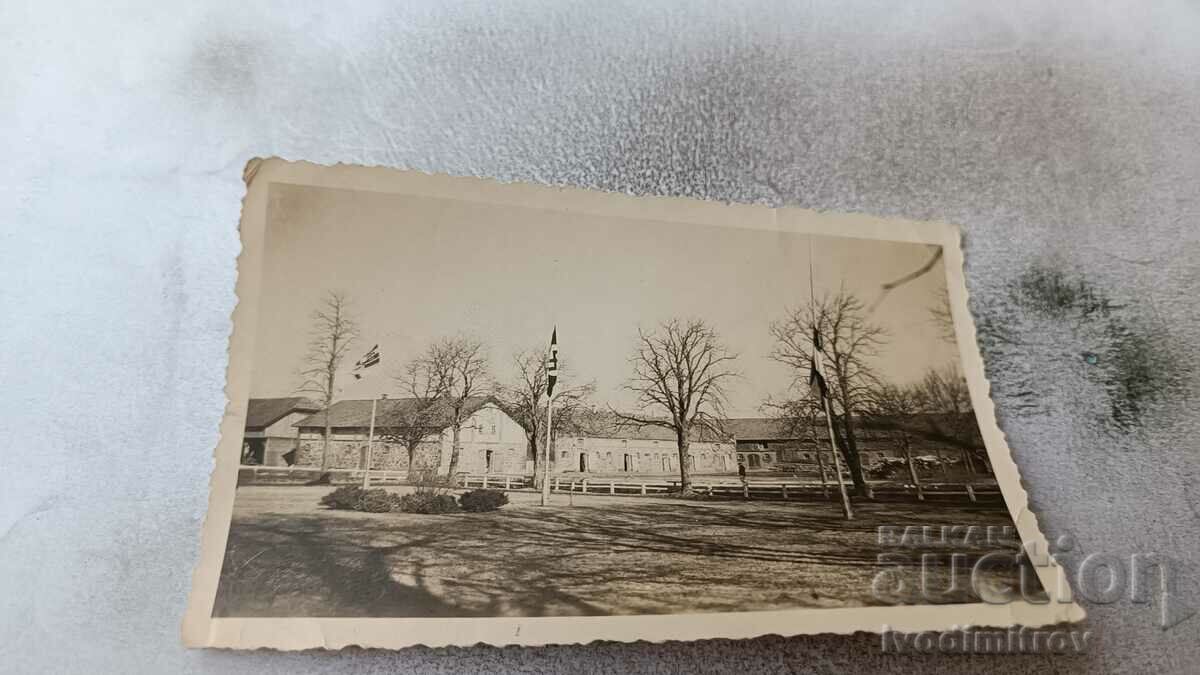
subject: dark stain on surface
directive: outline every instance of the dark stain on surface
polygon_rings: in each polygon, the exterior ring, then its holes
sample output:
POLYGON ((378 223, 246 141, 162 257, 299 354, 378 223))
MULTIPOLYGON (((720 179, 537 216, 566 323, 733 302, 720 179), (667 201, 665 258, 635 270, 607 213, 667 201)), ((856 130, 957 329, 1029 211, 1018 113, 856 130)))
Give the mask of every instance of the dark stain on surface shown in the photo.
POLYGON ((1189 371, 1166 327, 1144 316, 1136 304, 1119 303, 1089 279, 1069 272, 1057 263, 1044 262, 1033 265, 1011 283, 1003 312, 991 312, 980 320, 981 346, 1003 359, 1028 359, 1026 377, 1017 377, 1018 386, 1006 395, 1018 412, 1044 412, 1047 388, 1059 385, 1035 363, 1040 358, 1076 354, 1079 367, 1088 369, 1087 378, 1101 386, 1109 406, 1099 416, 1111 428, 1127 433, 1141 426, 1150 406, 1181 397, 1189 371), (1049 321, 1067 329, 1070 338, 1064 342, 1047 341, 1037 330, 1039 321, 1049 321))
POLYGON ((1085 279, 1070 279, 1062 269, 1040 266, 1034 266, 1027 270, 1017 281, 1013 290, 1015 304, 1053 318, 1066 318, 1070 315, 1076 315, 1080 318, 1088 318, 1097 313, 1104 317, 1109 317, 1116 306, 1085 279))
POLYGON ((254 40, 236 36, 216 35, 204 38, 196 42, 189 57, 185 74, 187 86, 204 95, 237 102, 244 102, 252 98, 258 87, 258 74, 263 56, 262 44, 254 40))

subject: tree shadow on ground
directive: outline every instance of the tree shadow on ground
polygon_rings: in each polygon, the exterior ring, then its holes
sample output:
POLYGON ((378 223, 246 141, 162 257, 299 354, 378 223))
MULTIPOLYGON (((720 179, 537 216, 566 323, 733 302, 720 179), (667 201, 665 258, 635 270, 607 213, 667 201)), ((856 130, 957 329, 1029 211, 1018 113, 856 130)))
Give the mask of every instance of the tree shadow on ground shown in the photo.
MULTIPOLYGON (((238 514, 232 525, 213 616, 440 617, 598 615, 714 611, 881 604, 871 593, 871 581, 879 568, 879 554, 889 552, 878 540, 877 526, 929 525, 932 515, 928 510, 872 505, 851 522, 810 508, 657 503, 592 506, 511 506, 495 513, 439 515, 342 513, 316 510, 302 514, 238 514)), ((1005 514, 955 509, 954 524, 1011 525, 1005 514)), ((948 603, 976 601, 969 592, 945 598, 948 603)), ((992 572, 1006 578, 1015 572, 997 568, 992 572)), ((979 556, 988 550, 962 551, 979 556)), ((907 550, 919 560, 921 550, 907 550)))

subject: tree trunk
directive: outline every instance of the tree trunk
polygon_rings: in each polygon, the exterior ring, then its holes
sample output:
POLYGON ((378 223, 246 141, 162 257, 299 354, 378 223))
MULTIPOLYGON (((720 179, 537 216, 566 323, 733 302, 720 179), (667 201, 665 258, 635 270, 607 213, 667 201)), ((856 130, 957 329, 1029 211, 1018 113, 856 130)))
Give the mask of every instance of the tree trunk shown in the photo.
POLYGON ((677 431, 677 443, 680 467, 681 487, 681 494, 688 495, 692 493, 692 488, 690 468, 688 462, 690 443, 688 428, 685 426, 677 431))
POLYGON ((527 432, 527 443, 528 451, 533 461, 533 487, 540 489, 544 476, 543 466, 540 448, 537 439, 539 434, 535 431, 531 434, 527 432))
POLYGON ((410 445, 406 445, 408 460, 407 475, 410 482, 419 476, 415 465, 415 461, 416 453, 419 442, 418 444, 410 445))
POLYGON ((324 432, 322 448, 321 467, 322 475, 328 469, 329 453, 330 446, 331 428, 329 413, 329 404, 327 401, 324 412, 324 432))
POLYGON ((961 451, 965 470, 968 477, 973 477, 976 473, 971 453, 965 446, 961 451))
POLYGON ((872 490, 866 481, 854 433, 852 415, 848 408, 843 406, 844 413, 842 419, 843 432, 845 436, 843 450, 855 489, 857 495, 867 499, 873 499, 872 490))
POLYGON ((461 423, 455 423, 452 428, 452 446, 448 469, 447 478, 448 482, 453 482, 457 473, 461 449, 460 443, 461 427, 461 423))
POLYGON ((914 484, 918 500, 924 501, 924 492, 911 453, 910 445, 907 434, 901 431, 902 444, 902 448, 911 479, 914 484))

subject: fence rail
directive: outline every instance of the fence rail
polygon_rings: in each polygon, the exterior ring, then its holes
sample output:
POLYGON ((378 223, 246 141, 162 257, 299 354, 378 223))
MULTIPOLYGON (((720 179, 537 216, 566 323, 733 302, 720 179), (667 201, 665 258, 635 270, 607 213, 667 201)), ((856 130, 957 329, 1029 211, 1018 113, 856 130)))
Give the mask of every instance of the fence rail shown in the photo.
MULTIPOLYGON (((360 469, 321 469, 317 467, 297 466, 284 467, 255 465, 240 465, 238 479, 238 485, 252 484, 267 485, 273 484, 290 485, 323 482, 323 475, 328 475, 330 484, 357 484, 362 482, 364 471, 360 469)), ((408 476, 407 471, 380 470, 372 469, 370 473, 370 484, 375 485, 399 485, 407 482, 408 476)))
MULTIPOLYGON (((699 480, 692 483, 693 491, 712 497, 770 500, 829 500, 837 498, 837 484, 831 481, 800 481, 752 480, 744 481, 699 480)), ((941 501, 965 497, 970 502, 1002 500, 998 486, 991 483, 921 483, 919 491, 915 484, 880 481, 868 481, 877 499, 897 498, 941 501)), ((330 484, 357 484, 363 482, 363 469, 322 469, 311 467, 278 467, 243 464, 239 469, 238 485, 289 485, 322 483, 326 473, 330 484)), ((564 494, 627 495, 661 495, 679 491, 680 481, 667 479, 647 480, 556 476, 551 479, 551 491, 564 494)), ((464 488, 486 488, 508 490, 525 490, 534 488, 531 477, 519 474, 463 474, 456 475, 455 484, 464 488)), ((408 484, 408 475, 406 471, 371 470, 370 483, 375 486, 408 484)))
MULTIPOLYGON (((693 491, 707 496, 750 499, 795 500, 837 499, 837 485, 831 482, 807 481, 792 482, 782 481, 756 482, 751 480, 745 482, 723 481, 697 481, 692 484, 693 491)), ((877 498, 916 498, 920 500, 939 500, 964 497, 971 502, 1002 500, 998 486, 986 483, 922 483, 919 491, 915 484, 870 481, 870 487, 877 498)), ((559 493, 626 495, 644 495, 667 494, 679 491, 679 481, 665 480, 627 480, 557 476, 552 478, 551 491, 559 493)), ((532 481, 526 476, 464 475, 459 482, 465 487, 486 487, 512 489, 532 488, 532 481)))

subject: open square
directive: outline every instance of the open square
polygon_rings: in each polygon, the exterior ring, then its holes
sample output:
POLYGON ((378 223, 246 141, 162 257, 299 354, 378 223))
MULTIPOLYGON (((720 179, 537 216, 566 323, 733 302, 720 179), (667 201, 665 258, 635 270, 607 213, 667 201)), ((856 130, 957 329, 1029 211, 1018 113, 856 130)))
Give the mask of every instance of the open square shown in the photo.
MULTIPOLYGON (((356 616, 360 617, 541 616, 715 612, 884 604, 873 593, 873 579, 882 571, 877 556, 894 551, 879 544, 877 527, 925 526, 937 522, 979 527, 1011 525, 1008 515, 992 506, 876 503, 858 506, 856 520, 844 522, 834 502, 687 501, 655 497, 554 494, 551 506, 539 507, 534 492, 511 492, 509 505, 492 513, 442 515, 332 511, 317 504, 329 486, 246 486, 240 487, 215 609, 217 616, 356 616)), ((944 570, 938 570, 927 589, 942 602, 975 602, 965 581, 958 592, 937 597, 936 592, 950 587, 944 570)), ((990 569, 996 583, 1016 584, 1015 569, 990 569)), ((913 584, 911 602, 928 602, 913 584)), ((907 550, 909 557, 919 557, 921 550, 907 550)), ((956 544, 955 553, 971 552, 956 544)))

